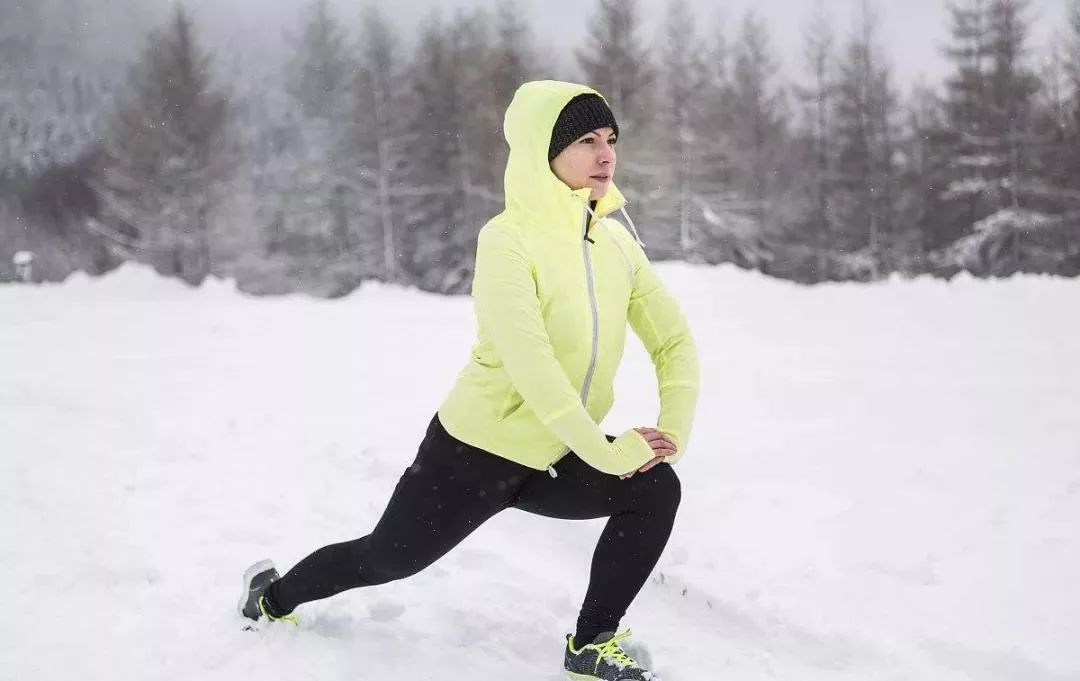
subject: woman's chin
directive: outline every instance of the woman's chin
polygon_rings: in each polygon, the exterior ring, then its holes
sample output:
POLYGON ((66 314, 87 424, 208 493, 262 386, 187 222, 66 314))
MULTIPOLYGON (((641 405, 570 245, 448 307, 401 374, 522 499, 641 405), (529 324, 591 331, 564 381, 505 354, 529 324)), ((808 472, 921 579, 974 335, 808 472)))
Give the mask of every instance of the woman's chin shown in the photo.
POLYGON ((591 181, 589 185, 591 192, 591 199, 598 200, 604 197, 610 187, 610 181, 604 182, 591 181))

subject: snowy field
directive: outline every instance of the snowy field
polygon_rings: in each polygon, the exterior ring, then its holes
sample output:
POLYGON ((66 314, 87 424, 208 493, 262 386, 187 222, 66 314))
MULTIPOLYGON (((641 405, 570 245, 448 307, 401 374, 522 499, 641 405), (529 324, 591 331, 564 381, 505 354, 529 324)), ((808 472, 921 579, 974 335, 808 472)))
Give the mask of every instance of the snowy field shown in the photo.
MULTIPOLYGON (((245 566, 270 556, 284 569, 319 546, 368 532, 467 353, 474 329, 470 302, 375 285, 338 301, 246 298, 219 281, 195 291, 130 266, 102 280, 74 279, 60 286, 0 287, 0 674, 3 681, 140 680, 558 680, 564 634, 573 623, 601 522, 548 521, 513 510, 500 515, 430 569, 407 581, 350 593, 300 608, 301 626, 242 633, 234 608, 245 566)), ((660 270, 685 305, 702 352, 704 385, 696 429, 680 471, 685 497, 674 535, 656 573, 625 619, 664 681, 759 680, 1065 681, 1080 674, 1080 282, 1030 277, 988 282, 967 279, 803 288, 737 270, 667 265, 660 270)), ((608 432, 654 423, 656 402, 651 366, 631 336, 608 432)))

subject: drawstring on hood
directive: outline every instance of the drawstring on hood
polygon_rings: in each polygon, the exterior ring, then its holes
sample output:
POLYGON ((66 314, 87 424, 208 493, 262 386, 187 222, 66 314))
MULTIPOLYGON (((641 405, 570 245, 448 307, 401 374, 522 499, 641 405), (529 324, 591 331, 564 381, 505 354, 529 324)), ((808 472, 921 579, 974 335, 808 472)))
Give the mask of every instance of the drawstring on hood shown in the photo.
MULTIPOLYGON (((639 246, 644 248, 645 244, 641 239, 631 218, 625 209, 625 206, 620 206, 619 210, 627 222, 629 228, 639 246)), ((595 221, 600 219, 599 218, 594 210, 591 203, 590 203, 585 206, 595 221)))

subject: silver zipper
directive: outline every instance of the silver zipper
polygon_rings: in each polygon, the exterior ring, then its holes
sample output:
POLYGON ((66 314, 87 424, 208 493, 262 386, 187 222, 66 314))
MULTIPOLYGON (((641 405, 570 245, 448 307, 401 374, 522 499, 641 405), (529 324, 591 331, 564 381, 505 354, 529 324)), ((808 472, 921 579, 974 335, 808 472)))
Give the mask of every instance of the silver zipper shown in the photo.
MULTIPOLYGON (((588 242, 585 238, 588 232, 588 223, 589 211, 586 205, 583 216, 582 241, 583 257, 588 287, 589 299, 591 308, 593 325, 592 338, 592 353, 589 366, 585 377, 581 394, 582 405, 586 405, 588 395, 598 356, 599 327, 598 308, 595 293, 595 286, 592 271, 590 254, 588 248, 588 242)), ((548 466, 548 473, 553 478, 558 477, 553 465, 548 466)), ((559 458, 561 458, 570 452, 570 448, 565 447, 559 458)))
POLYGON ((595 292, 595 287, 591 264, 591 257, 588 246, 587 236, 589 212, 586 206, 583 219, 582 242, 583 256, 588 286, 589 299, 591 307, 593 327, 592 334, 592 354, 584 382, 581 395, 582 403, 586 404, 589 391, 598 356, 599 327, 598 308, 595 292))

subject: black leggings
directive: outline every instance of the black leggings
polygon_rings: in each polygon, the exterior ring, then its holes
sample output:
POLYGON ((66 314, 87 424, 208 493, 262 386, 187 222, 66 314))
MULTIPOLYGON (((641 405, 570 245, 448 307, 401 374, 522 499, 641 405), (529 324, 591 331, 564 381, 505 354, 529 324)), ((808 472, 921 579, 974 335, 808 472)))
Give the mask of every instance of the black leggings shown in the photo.
POLYGON ((300 562, 271 587, 268 597, 272 609, 284 615, 303 603, 325 598, 349 589, 381 584, 411 576, 435 562, 496 513, 512 507, 555 519, 586 519, 609 517, 593 555, 590 581, 578 621, 578 633, 614 630, 655 566, 669 538, 681 496, 679 479, 670 465, 662 464, 625 480, 597 471, 571 452, 555 465, 557 478, 463 443, 446 432, 436 416, 430 425, 413 464, 406 469, 374 530, 366 537, 321 548, 300 562))

